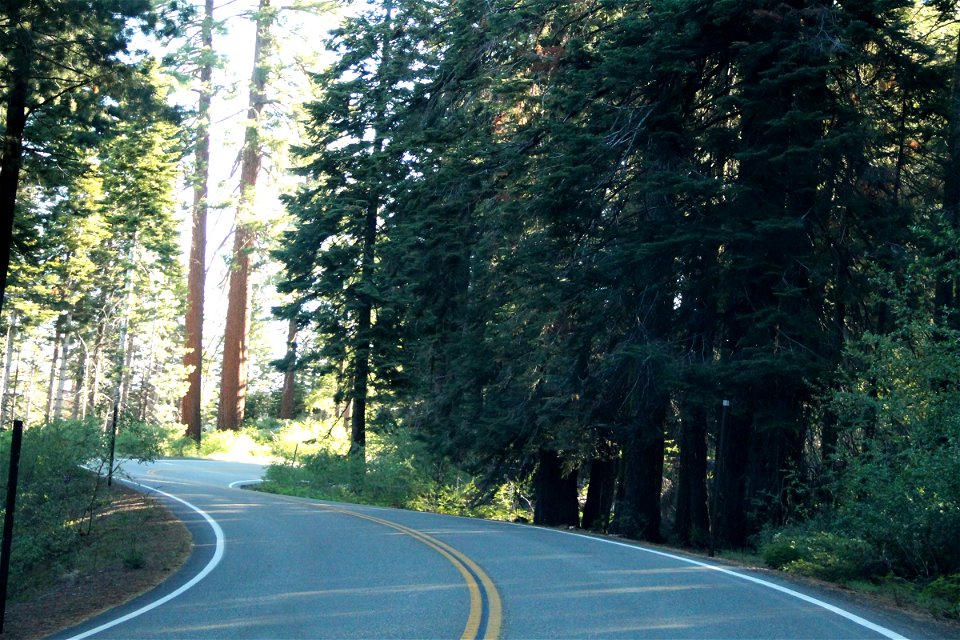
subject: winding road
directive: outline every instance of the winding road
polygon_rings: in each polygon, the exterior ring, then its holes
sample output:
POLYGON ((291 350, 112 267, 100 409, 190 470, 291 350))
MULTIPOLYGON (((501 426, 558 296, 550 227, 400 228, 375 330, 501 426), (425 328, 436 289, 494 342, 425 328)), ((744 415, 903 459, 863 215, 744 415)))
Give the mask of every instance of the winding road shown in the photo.
POLYGON ((767 573, 753 573, 615 540, 536 527, 371 507, 296 499, 240 489, 263 474, 259 465, 205 460, 165 460, 149 464, 127 464, 125 471, 136 482, 160 494, 193 533, 195 549, 184 568, 158 588, 58 636, 62 638, 460 638, 942 638, 950 630, 914 620, 902 614, 873 609, 844 594, 820 592, 767 573))

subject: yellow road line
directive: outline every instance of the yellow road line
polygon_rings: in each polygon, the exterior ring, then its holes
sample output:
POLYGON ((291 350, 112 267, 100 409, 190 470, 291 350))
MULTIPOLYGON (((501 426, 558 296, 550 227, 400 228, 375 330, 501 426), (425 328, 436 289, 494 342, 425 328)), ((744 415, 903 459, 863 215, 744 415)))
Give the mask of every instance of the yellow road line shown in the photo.
POLYGON ((410 536, 435 550, 447 559, 459 571, 466 582, 470 598, 470 613, 460 640, 477 640, 484 614, 483 595, 486 595, 487 604, 486 608, 487 620, 483 636, 484 640, 497 640, 502 623, 502 604, 498 591, 489 576, 472 559, 453 547, 425 533, 390 521, 351 511, 329 507, 324 509, 367 520, 394 529, 410 536))

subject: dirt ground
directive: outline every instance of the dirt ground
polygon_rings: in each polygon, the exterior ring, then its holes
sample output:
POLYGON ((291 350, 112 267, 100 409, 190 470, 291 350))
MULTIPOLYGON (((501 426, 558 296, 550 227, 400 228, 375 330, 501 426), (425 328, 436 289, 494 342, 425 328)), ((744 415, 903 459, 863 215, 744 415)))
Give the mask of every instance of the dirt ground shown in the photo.
POLYGON ((81 568, 59 575, 46 572, 44 579, 46 586, 32 589, 29 594, 7 604, 2 637, 6 640, 24 640, 42 638, 79 623, 97 614, 129 600, 160 584, 185 562, 191 550, 192 540, 188 531, 165 507, 153 500, 132 491, 121 489, 111 506, 97 518, 83 546, 86 557, 73 564, 81 568))

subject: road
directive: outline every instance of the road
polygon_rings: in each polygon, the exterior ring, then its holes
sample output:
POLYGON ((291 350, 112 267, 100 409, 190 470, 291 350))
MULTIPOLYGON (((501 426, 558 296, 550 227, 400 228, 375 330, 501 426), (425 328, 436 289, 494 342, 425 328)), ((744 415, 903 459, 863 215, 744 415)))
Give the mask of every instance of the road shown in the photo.
POLYGON ((194 534, 195 549, 186 565, 161 587, 56 637, 61 638, 424 638, 902 638, 943 638, 951 630, 919 622, 900 614, 872 609, 841 593, 822 593, 766 573, 752 573, 708 564, 699 559, 607 539, 529 526, 276 496, 243 489, 237 485, 259 479, 263 468, 251 464, 197 460, 164 460, 149 465, 127 464, 126 472, 134 480, 159 491, 194 534))

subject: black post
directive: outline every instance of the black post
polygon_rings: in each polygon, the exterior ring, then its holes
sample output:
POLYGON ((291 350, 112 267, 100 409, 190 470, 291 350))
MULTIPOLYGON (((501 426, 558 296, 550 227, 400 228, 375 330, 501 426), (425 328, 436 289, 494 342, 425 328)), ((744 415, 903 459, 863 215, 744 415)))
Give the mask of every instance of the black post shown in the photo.
POLYGON ((113 409, 110 445, 110 449, 108 473, 108 486, 112 486, 113 471, 114 465, 118 415, 118 403, 115 403, 113 409))
POLYGON ((3 624, 5 616, 10 557, 11 550, 19 466, 22 441, 23 422, 15 419, 12 437, 9 472, 4 520, 3 526, 2 545, 0 549, 0 633, 3 633, 3 624))

